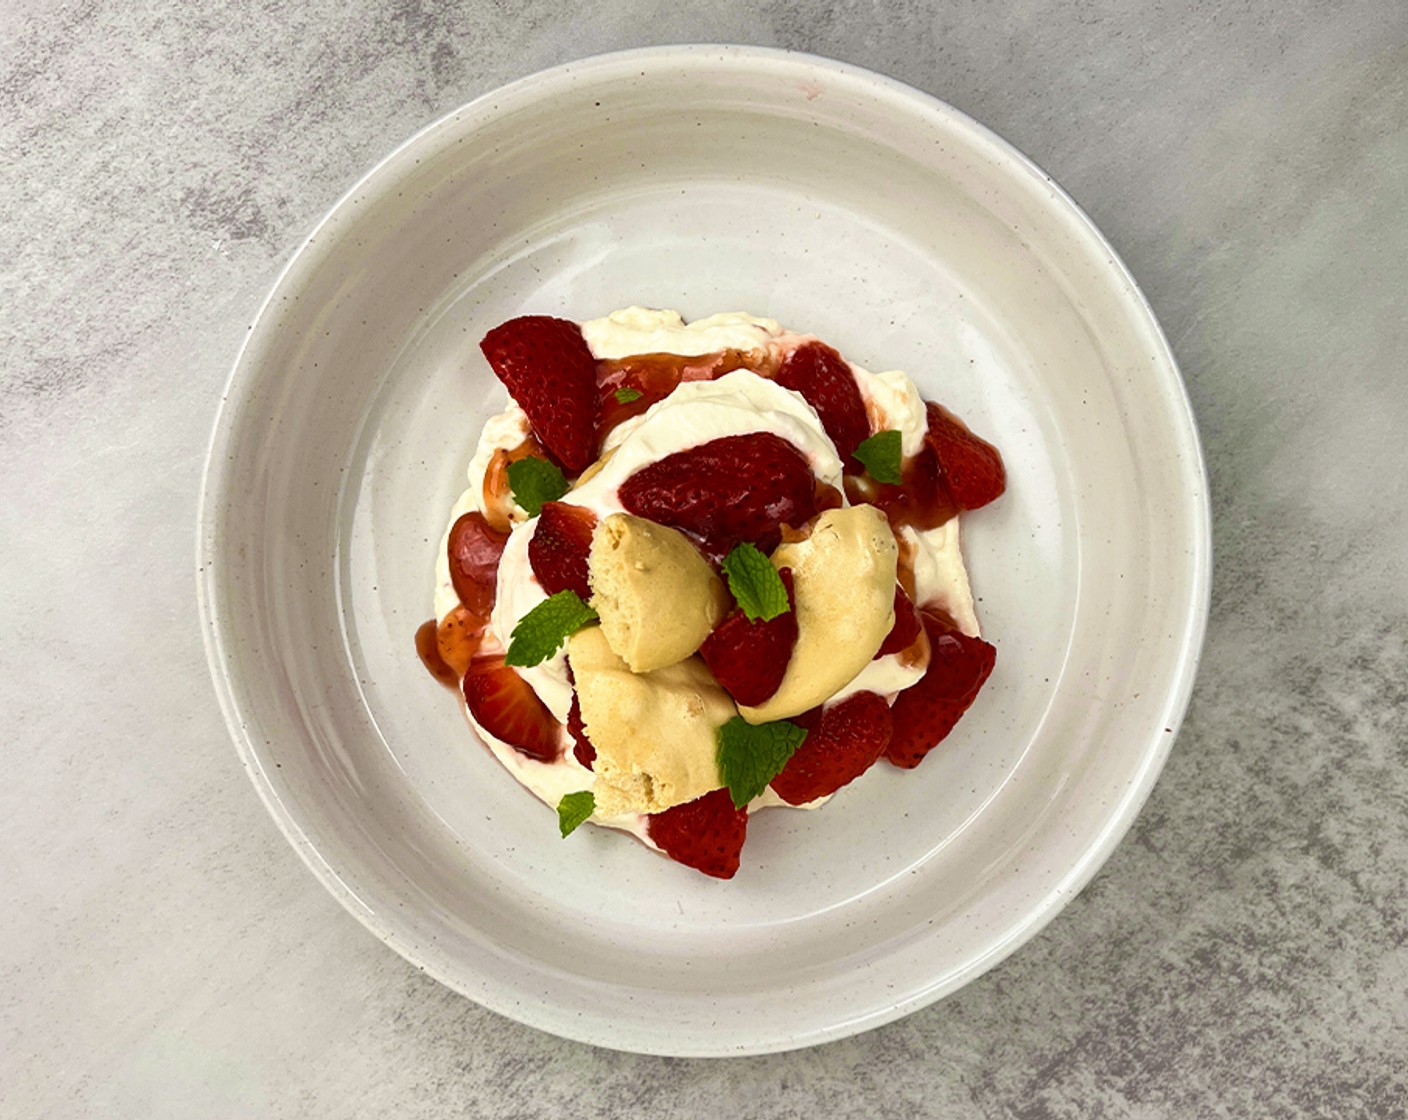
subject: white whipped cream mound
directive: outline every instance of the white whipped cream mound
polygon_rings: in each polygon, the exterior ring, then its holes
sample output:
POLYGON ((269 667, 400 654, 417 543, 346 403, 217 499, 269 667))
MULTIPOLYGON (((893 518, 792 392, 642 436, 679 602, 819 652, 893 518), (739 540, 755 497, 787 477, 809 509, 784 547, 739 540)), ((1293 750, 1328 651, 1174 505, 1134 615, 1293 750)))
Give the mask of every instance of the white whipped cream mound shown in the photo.
POLYGON ((681 356, 699 356, 729 349, 748 351, 764 348, 785 333, 776 321, 739 312, 724 312, 686 323, 678 311, 651 309, 633 306, 581 324, 582 333, 594 357, 599 360, 619 359, 649 353, 663 353, 681 356))
POLYGON ((901 527, 900 540, 912 546, 912 557, 917 606, 938 606, 948 613, 961 632, 970 637, 981 636, 974 601, 961 551, 960 517, 955 516, 939 527, 927 530, 918 530, 908 526, 901 527))
MULTIPOLYGON (((592 789, 596 778, 594 773, 577 762, 571 751, 570 738, 564 733, 566 752, 556 763, 544 763, 526 757, 507 743, 492 735, 476 721, 461 696, 460 707, 467 720, 498 760, 517 781, 554 810, 563 797, 570 793, 592 789)), ((616 816, 594 814, 590 819, 592 823, 628 832, 653 849, 659 849, 648 836, 646 815, 638 813, 623 813, 616 816)), ((771 803, 787 804, 773 794, 771 803)))
MULTIPOLYGON (((743 369, 712 381, 686 382, 645 413, 616 427, 605 442, 610 456, 598 472, 562 500, 592 509, 600 519, 621 511, 619 485, 638 469, 669 455, 724 436, 769 431, 801 450, 819 479, 839 488, 843 465, 817 417, 801 396, 743 369)), ((692 358, 725 350, 768 350, 778 359, 814 337, 787 332, 777 321, 731 311, 686 323, 677 311, 630 307, 580 325, 594 358, 605 361, 658 352, 692 358)), ((960 521, 956 518, 933 530, 900 529, 899 541, 913 564, 916 605, 941 607, 966 635, 980 634, 974 602, 961 552, 960 521)), ((483 478, 496 450, 517 448, 530 429, 521 408, 510 399, 505 409, 485 423, 467 471, 468 487, 453 507, 437 558, 435 608, 440 621, 458 604, 449 575, 447 544, 450 526, 466 511, 483 511, 483 478)), ((903 455, 912 456, 921 450, 927 424, 924 401, 910 378, 900 370, 874 373, 848 362, 876 430, 899 429, 903 455)), ((546 597, 527 560, 527 546, 537 521, 519 510, 499 570, 497 598, 483 649, 506 645, 518 620, 546 597)), ((565 728, 563 757, 551 765, 529 759, 476 724, 461 699, 461 706, 481 739, 517 780, 552 808, 566 793, 592 788, 594 773, 576 762, 565 728)), ((896 654, 871 660, 827 701, 831 705, 862 691, 876 691, 890 700, 923 676, 923 667, 903 665, 896 654)), ((573 694, 567 679, 565 650, 552 659, 520 672, 558 720, 565 723, 573 694)), ((594 815, 591 822, 631 832, 651 848, 644 815, 628 814, 609 818, 594 815)), ((749 807, 816 808, 830 798, 792 807, 767 789, 749 807)))
POLYGON ((668 456, 722 437, 769 432, 787 441, 805 456, 814 474, 823 482, 840 487, 843 465, 815 412, 799 394, 741 368, 712 381, 683 382, 666 398, 652 406, 615 446, 601 470, 562 500, 594 510, 600 518, 625 510, 619 499, 619 486, 638 470, 668 456))
MULTIPOLYGON (((500 562, 495 605, 491 613, 490 629, 506 649, 519 620, 548 596, 533 573, 528 556, 528 547, 537 525, 537 519, 533 518, 513 527, 500 562)), ((572 687, 568 679, 565 649, 559 649, 556 655, 535 666, 518 670, 559 722, 565 724, 571 707, 572 687)))
POLYGON ((922 448, 927 427, 927 417, 925 404, 917 388, 909 377, 901 371, 890 371, 873 374, 849 362, 863 400, 872 416, 876 430, 898 429, 901 434, 901 453, 906 458, 917 455, 922 448))
MULTIPOLYGON (((527 438, 530 428, 528 418, 519 405, 511 397, 504 411, 491 418, 483 428, 473 457, 467 470, 472 508, 481 513, 488 513, 484 501, 483 482, 495 452, 501 449, 509 451, 517 447, 527 438)), ((517 516, 524 516, 520 510, 517 516)))
MULTIPOLYGON (((448 560, 448 537, 451 528, 462 515, 469 512, 486 513, 484 498, 484 480, 496 450, 510 451, 522 444, 529 434, 530 426, 526 415, 518 404, 510 398, 504 411, 490 418, 482 429, 466 473, 468 485, 454 505, 437 555, 435 603, 437 623, 459 604, 451 581, 448 560)), ((525 518, 527 514, 515 506, 515 520, 525 518)))

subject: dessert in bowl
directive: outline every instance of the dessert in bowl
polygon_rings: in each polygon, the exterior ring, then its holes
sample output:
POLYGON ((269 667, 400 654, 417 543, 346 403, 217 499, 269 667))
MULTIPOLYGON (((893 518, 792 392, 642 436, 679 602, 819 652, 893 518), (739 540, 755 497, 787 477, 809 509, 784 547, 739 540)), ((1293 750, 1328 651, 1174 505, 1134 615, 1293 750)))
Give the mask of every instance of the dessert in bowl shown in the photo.
POLYGON ((679 862, 721 879, 737 873, 750 813, 771 807, 815 809, 881 759, 912 769, 953 729, 992 672, 997 651, 982 638, 961 550, 960 515, 1000 497, 1006 476, 997 450, 920 392, 902 370, 875 374, 846 360, 821 340, 744 313, 717 314, 686 324, 678 312, 632 307, 581 324, 545 316, 521 316, 492 329, 481 344, 486 360, 510 392, 509 406, 484 425, 439 550, 434 618, 417 632, 417 646, 431 673, 458 691, 477 734, 520 783, 557 811, 563 837, 585 821, 625 831, 679 862))
POLYGON ((513 1019, 592 1044, 683 1056, 753 1053, 812 1044, 885 1023, 939 998, 1001 961, 1059 912, 1115 848, 1153 784, 1188 698, 1205 614, 1208 566, 1207 499, 1193 420, 1173 360, 1137 287, 1087 217, 1023 156, 957 111, 896 82, 824 59, 743 48, 685 47, 584 60, 487 95, 416 136, 355 186, 295 253, 250 330, 221 407, 203 487, 198 564, 201 609, 213 677, 239 754, 272 817, 319 882, 381 940, 448 986, 513 1019), (721 308, 746 308, 816 337, 871 371, 896 367, 1002 451, 1009 485, 1003 497, 959 518, 975 609, 998 664, 956 729, 911 772, 880 759, 815 813, 770 808, 750 815, 739 872, 726 883, 651 853, 617 830, 582 826, 563 841, 551 812, 470 735, 456 703, 409 650, 410 637, 432 612, 433 565, 481 432, 507 402, 476 344, 490 326, 530 314, 577 320, 644 300, 679 309, 696 324, 721 308))

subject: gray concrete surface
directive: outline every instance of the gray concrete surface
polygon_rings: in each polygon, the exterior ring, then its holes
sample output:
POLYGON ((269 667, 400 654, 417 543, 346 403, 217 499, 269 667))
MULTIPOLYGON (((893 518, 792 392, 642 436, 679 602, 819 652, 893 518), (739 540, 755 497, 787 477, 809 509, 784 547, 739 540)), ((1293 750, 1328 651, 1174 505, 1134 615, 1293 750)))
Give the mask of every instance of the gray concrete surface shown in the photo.
POLYGON ((0 1114, 19 1117, 1109 1117, 1408 1116, 1408 387, 1408 9, 1401 3, 925 3, 915 0, 578 4, 351 0, 210 5, 138 0, 10 0, 0 8, 0 564, 0 709, 5 765, 0 795, 0 1114), (640 1058, 558 1041, 485 1012, 424 978, 344 914, 297 862, 243 777, 209 687, 193 602, 193 524, 202 454, 229 362, 262 295, 299 236, 364 168, 423 123, 504 80, 580 55, 634 45, 712 39, 809 49, 884 71, 947 99, 1015 142, 1067 187, 1109 235, 1149 295, 1183 365, 1205 439, 1214 489, 1217 572, 1207 657, 1184 732, 1140 822, 1093 884, 1033 944, 957 995, 888 1028, 808 1052, 722 1063, 640 1058))

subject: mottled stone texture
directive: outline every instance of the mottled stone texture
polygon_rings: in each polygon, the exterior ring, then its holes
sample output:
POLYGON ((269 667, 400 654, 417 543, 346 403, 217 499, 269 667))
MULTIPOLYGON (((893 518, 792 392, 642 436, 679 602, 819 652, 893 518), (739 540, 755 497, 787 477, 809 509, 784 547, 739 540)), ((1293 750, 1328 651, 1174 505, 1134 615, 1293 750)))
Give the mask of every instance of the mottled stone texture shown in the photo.
POLYGON ((1398 0, 1354 4, 833 2, 580 4, 338 0, 236 4, 10 0, 0 8, 0 566, 0 705, 7 742, 0 796, 0 1112, 19 1117, 706 1117, 1408 1116, 1408 439, 1408 9, 1398 0), (885 1029, 808 1052, 717 1063, 632 1057, 565 1043, 493 1016, 425 979, 346 916, 297 863, 243 778, 207 683, 189 572, 200 460, 229 359, 293 242, 362 169, 421 124, 499 82, 577 55, 647 43, 712 40, 802 47, 885 71, 946 98, 1011 139, 1063 182, 1109 235, 1149 295, 1183 364, 1206 442, 1214 489, 1217 567, 1209 645, 1187 724, 1140 823, 1095 881, 1047 931, 997 970, 940 1004, 885 1029))

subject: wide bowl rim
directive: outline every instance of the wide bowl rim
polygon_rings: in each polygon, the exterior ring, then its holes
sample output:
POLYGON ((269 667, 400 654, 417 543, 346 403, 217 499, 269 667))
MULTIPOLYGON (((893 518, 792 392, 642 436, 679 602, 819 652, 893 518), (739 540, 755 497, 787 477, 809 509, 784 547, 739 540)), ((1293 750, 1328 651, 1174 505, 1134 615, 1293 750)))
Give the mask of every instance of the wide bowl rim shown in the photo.
POLYGON ((222 392, 204 466, 198 504, 196 554, 197 598, 206 655, 220 707, 247 774, 275 823, 316 878, 358 921, 412 964, 455 991, 509 1018, 563 1037, 605 1047, 676 1057, 745 1056, 804 1048, 869 1030, 903 1017, 960 988, 1013 953, 1045 927, 1101 868, 1133 823, 1158 778, 1188 708, 1204 644, 1211 603, 1212 533, 1208 475, 1192 406, 1175 357, 1153 311, 1131 272, 1090 217, 1056 181, 1008 141, 943 100, 899 81, 852 64, 818 55, 772 48, 722 44, 689 44, 638 48, 587 57, 534 73, 483 94, 420 128, 355 181, 319 219, 288 258, 248 327, 222 392), (905 996, 859 1014, 837 1013, 828 1024, 804 1031, 776 1030, 727 1047, 712 1041, 615 1039, 569 1015, 549 1022, 537 1009, 495 997, 492 983, 471 991, 395 921, 396 907, 369 907, 352 891, 310 838, 296 809, 284 800, 247 721, 240 686, 229 671, 223 636, 228 612, 221 583, 220 510, 234 467, 227 454, 241 409, 238 388, 247 364, 273 330, 271 310, 310 262, 312 246, 355 197, 435 145, 436 134, 468 118, 551 100, 583 80, 672 70, 702 60, 722 68, 793 69, 803 78, 818 71, 970 135, 1022 175, 1037 180, 1072 231, 1097 247, 1129 294, 1127 310, 1155 350, 1150 374, 1166 392, 1190 495, 1197 495, 1193 538, 1188 541, 1188 607, 1164 715, 1144 749, 1143 760, 1123 798, 1109 809, 1102 829, 1074 863, 983 952, 974 953, 941 982, 918 986, 905 996))

